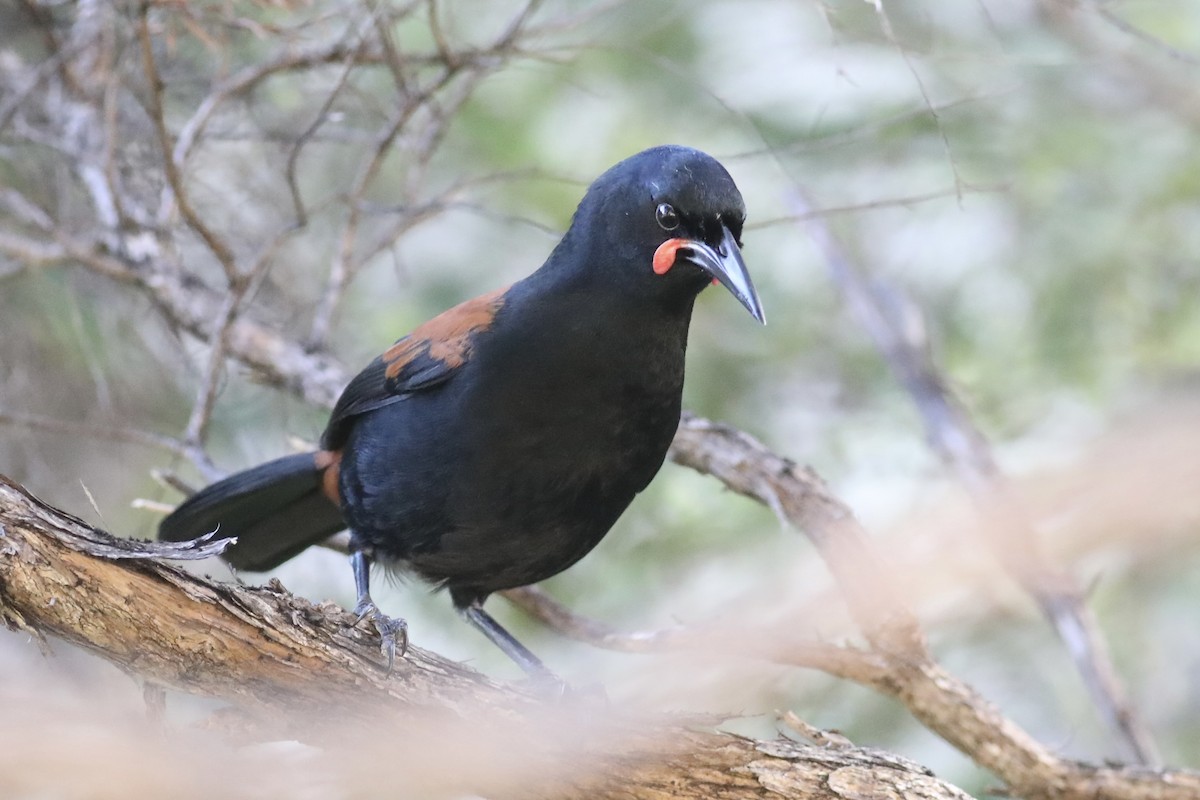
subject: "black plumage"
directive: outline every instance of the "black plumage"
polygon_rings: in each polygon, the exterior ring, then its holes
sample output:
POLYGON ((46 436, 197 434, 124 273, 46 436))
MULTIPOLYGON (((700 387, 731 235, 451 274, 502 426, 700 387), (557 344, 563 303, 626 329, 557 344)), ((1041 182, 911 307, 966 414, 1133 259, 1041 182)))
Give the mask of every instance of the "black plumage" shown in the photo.
POLYGON ((527 669, 544 673, 539 662, 482 610, 482 602, 494 591, 537 582, 568 568, 592 549, 660 468, 679 421, 687 336, 694 300, 709 283, 721 282, 761 321, 764 315, 738 249, 746 210, 737 187, 719 162, 691 148, 669 146, 650 149, 621 162, 596 180, 581 202, 568 231, 540 269, 510 287, 463 303, 424 324, 392 346, 350 382, 332 414, 317 453, 286 457, 232 476, 195 494, 160 524, 160 539, 185 540, 216 529, 239 540, 225 555, 236 568, 269 569, 344 526, 350 529, 360 614, 372 618, 386 641, 404 633, 403 622, 382 615, 368 596, 368 567, 373 559, 399 565, 448 590, 457 609, 527 669))

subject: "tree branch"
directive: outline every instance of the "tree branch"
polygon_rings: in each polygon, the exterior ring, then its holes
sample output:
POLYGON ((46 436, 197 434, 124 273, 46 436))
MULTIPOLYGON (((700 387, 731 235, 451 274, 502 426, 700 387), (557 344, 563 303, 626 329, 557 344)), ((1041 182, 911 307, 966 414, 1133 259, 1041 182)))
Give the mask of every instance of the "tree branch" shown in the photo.
POLYGON ((1033 738, 966 683, 945 670, 929 653, 919 626, 848 507, 830 493, 816 473, 779 456, 743 432, 685 413, 670 453, 672 461, 715 476, 733 490, 766 504, 812 540, 830 567, 873 649, 866 651, 811 642, 781 641, 769 634, 748 639, 733 626, 709 630, 671 629, 625 634, 569 612, 539 590, 524 588, 505 596, 565 634, 611 649, 641 651, 694 648, 699 641, 729 636, 729 646, 748 656, 819 670, 862 684, 898 700, 923 724, 981 765, 997 775, 1013 795, 1034 799, 1183 800, 1200 788, 1200 773, 1099 766, 1064 760, 1033 738))
MULTIPOLYGON (((1072 575, 1051 563, 1040 549, 1031 519, 1012 495, 985 438, 940 373, 922 336, 911 334, 901 312, 910 311, 869 284, 820 218, 809 220, 810 233, 826 261, 831 277, 842 293, 851 312, 871 338, 893 374, 912 397, 924 424, 927 441, 942 461, 968 491, 985 517, 1001 522, 987 529, 1003 533, 985 539, 996 557, 1013 578, 1034 598, 1071 656, 1097 708, 1142 764, 1159 764, 1156 744, 1127 697, 1101 630, 1086 602, 1084 592, 1072 575)), ((797 200, 797 214, 807 213, 806 203, 797 200)))
POLYGON ((0 477, 0 616, 11 629, 65 638, 155 683, 244 704, 274 729, 328 747, 343 735, 345 722, 371 733, 352 742, 384 758, 404 741, 428 736, 431 724, 451 733, 459 770, 448 771, 438 762, 432 775, 403 775, 407 786, 439 780, 444 788, 461 784, 463 768, 475 781, 470 790, 490 796, 521 773, 523 790, 500 790, 507 796, 577 798, 683 797, 844 799, 848 792, 917 800, 966 800, 966 794, 902 758, 856 747, 821 748, 785 739, 758 741, 712 732, 712 720, 634 719, 605 707, 550 704, 413 646, 389 676, 382 668, 374 637, 351 627, 352 615, 329 604, 315 605, 287 593, 277 582, 259 588, 213 583, 163 563, 162 558, 199 558, 221 549, 225 541, 170 545, 121 541, 37 500, 11 481, 0 477), (485 746, 508 752, 503 773, 489 773, 462 754, 482 733, 492 737, 485 746), (380 724, 399 738, 378 735, 380 724))

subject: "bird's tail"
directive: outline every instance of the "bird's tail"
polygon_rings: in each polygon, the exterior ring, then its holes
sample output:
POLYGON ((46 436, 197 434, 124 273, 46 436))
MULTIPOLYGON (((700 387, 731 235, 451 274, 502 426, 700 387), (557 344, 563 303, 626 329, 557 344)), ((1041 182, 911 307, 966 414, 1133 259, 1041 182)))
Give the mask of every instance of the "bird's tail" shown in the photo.
POLYGON ((322 492, 322 467, 316 453, 306 453, 284 457, 230 476, 205 488, 186 500, 159 524, 158 539, 168 541, 184 541, 215 531, 222 537, 236 537, 238 541, 224 552, 223 558, 236 568, 253 571, 270 569, 345 527, 339 508, 322 492))

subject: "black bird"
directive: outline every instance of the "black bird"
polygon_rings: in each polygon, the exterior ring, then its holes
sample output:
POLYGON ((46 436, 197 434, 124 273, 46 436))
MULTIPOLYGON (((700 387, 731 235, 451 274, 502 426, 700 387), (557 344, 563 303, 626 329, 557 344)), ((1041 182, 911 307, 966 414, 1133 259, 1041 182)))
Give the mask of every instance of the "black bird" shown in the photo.
POLYGON ((586 192, 564 237, 538 271, 511 286, 463 303, 422 324, 368 365, 343 391, 315 453, 288 456, 226 478, 186 500, 160 524, 159 539, 181 541, 213 531, 238 539, 223 555, 236 569, 269 570, 343 528, 349 529, 359 617, 373 620, 391 663, 399 636, 402 656, 408 637, 404 621, 383 616, 369 595, 369 567, 374 560, 400 566, 449 591, 454 607, 530 674, 549 677, 550 672, 481 607, 491 592, 538 582, 567 569, 592 549, 660 469, 679 422, 687 335, 695 298, 710 282, 723 284, 760 321, 766 320, 738 247, 746 212, 742 198, 729 173, 713 158, 689 147, 661 146, 636 154, 603 173, 586 192))

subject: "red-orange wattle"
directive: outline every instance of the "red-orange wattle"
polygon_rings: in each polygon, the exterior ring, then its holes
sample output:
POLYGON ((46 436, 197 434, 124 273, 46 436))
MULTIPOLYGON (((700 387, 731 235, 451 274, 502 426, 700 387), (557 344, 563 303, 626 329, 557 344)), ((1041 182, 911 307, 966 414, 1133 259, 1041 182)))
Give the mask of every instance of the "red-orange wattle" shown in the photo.
POLYGON ((653 260, 653 269, 656 274, 662 275, 667 273, 675 263, 677 249, 689 246, 689 240, 681 238, 674 238, 663 242, 656 250, 653 260))

